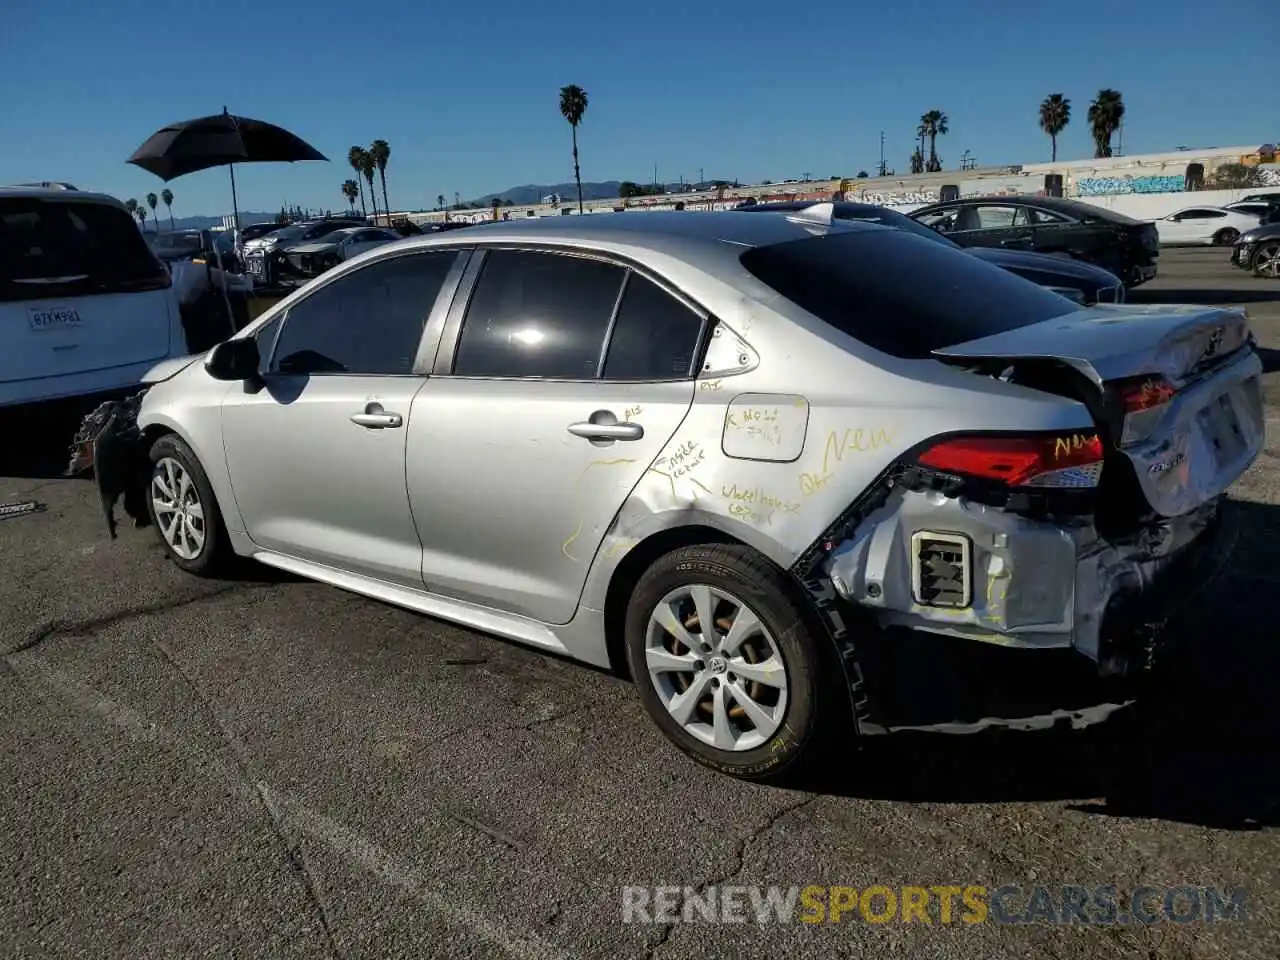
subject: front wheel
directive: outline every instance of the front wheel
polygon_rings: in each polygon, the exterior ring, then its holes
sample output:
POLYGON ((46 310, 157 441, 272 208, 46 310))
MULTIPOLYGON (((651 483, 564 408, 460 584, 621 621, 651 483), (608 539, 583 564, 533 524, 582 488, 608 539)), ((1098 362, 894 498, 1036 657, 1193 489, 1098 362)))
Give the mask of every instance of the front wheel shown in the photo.
POLYGON ((749 780, 774 780, 817 757, 849 727, 847 706, 842 706, 841 668, 811 632, 789 593, 783 572, 747 547, 732 545, 701 545, 681 548, 660 558, 641 578, 632 595, 626 617, 625 641, 631 671, 644 707, 670 741, 695 760, 722 773, 749 780))
POLYGON ((152 468, 147 499, 150 516, 168 555, 176 565, 193 574, 208 576, 223 568, 231 558, 231 550, 217 503, 207 477, 195 454, 183 440, 175 435, 166 435, 155 441, 150 450, 152 468))
POLYGON ((1224 228, 1216 233, 1213 238, 1213 244, 1217 246, 1233 246, 1240 236, 1239 231, 1233 228, 1224 228))
POLYGON ((1253 257, 1252 269, 1256 276, 1274 279, 1280 278, 1280 243, 1271 242, 1260 245, 1253 257))

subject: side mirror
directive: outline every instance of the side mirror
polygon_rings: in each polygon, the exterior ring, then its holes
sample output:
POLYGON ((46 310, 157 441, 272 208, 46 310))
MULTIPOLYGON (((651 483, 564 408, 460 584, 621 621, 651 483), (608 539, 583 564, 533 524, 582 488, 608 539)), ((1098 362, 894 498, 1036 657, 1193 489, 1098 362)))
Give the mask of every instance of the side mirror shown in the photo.
POLYGON ((252 336, 223 341, 214 347, 205 362, 205 367, 212 378, 221 381, 248 381, 256 379, 259 371, 260 359, 257 341, 252 336))

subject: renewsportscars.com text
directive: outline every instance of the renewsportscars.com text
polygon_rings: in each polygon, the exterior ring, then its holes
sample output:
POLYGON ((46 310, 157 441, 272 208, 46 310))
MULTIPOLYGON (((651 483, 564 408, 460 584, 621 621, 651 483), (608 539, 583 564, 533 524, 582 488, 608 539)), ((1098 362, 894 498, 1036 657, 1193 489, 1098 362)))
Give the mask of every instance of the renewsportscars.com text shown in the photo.
POLYGON ((805 924, 861 923, 999 924, 1139 924, 1244 921, 1247 889, 1192 886, 1140 886, 1125 891, 1116 885, 1086 886, 1023 886, 944 885, 892 887, 881 885, 863 887, 810 885, 806 886, 725 886, 702 889, 671 886, 627 886, 622 890, 622 919, 624 923, 805 924))

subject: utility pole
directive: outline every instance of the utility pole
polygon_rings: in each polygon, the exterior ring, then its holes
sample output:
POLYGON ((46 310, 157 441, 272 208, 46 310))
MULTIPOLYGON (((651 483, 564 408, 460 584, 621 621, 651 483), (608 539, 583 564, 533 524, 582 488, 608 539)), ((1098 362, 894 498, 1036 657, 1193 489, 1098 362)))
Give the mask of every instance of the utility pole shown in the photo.
POLYGON ((880 136, 880 151, 879 174, 880 178, 886 176, 885 147, 885 138, 884 131, 881 129, 880 136))
POLYGON ((654 174, 653 183, 655 188, 659 187, 658 178, 658 169, 656 161, 654 164, 654 174))
POLYGON ((704 170, 701 166, 699 169, 699 186, 703 186, 705 183, 704 170))

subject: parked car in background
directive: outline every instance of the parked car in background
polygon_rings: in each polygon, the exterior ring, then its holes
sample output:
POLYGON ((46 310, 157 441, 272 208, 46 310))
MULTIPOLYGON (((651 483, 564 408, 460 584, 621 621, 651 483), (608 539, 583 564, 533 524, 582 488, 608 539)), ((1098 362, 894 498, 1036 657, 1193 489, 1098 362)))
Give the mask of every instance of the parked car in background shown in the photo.
POLYGON ((0 188, 0 407, 131 388, 158 360, 186 353, 184 331, 170 274, 145 241, 136 221, 119 201, 106 195, 59 188, 0 188))
POLYGON ((1227 204, 1222 208, 1229 211, 1256 216, 1260 225, 1265 225, 1276 222, 1280 222, 1280 194, 1276 194, 1268 199, 1244 200, 1227 204))
MULTIPOLYGON (((391 244, 329 271, 197 361, 164 366, 136 406, 135 441, 116 450, 150 463, 138 482, 164 549, 180 569, 207 576, 239 556, 603 667, 628 670, 653 721, 684 752, 723 773, 770 780, 902 723, 893 691, 915 676, 931 689, 1002 657, 997 694, 1010 688, 1014 657, 1026 676, 1010 692, 1023 706, 1065 688, 1078 669, 1083 689, 1149 663, 1158 630, 1215 572, 1231 542, 1220 501, 1262 449, 1261 367, 1243 313, 1218 308, 1115 305, 1086 309, 948 246, 876 224, 731 213, 666 213, 513 220, 391 244)), ((997 716, 979 701, 974 721, 997 716)), ((933 694, 909 702, 934 711, 933 694)))
MULTIPOLYGON (((958 249, 1084 305, 1123 302, 1125 298, 1125 285, 1116 275, 1089 263, 1051 255, 1012 249, 980 247, 963 248, 938 232, 897 211, 878 205, 844 201, 831 203, 831 215, 837 219, 872 223, 902 229, 936 243, 958 249)), ((784 201, 779 202, 747 204, 736 208, 737 212, 763 212, 804 214, 808 211, 824 211, 825 204, 814 204, 810 201, 784 201)))
POLYGON ((1181 209, 1155 221, 1161 245, 1205 245, 1232 246, 1243 232, 1259 225, 1259 215, 1228 210, 1220 207, 1200 206, 1181 209))
POLYGON ((280 266, 287 264, 286 254, 291 247, 316 241, 338 230, 353 227, 368 227, 367 221, 343 217, 304 222, 278 229, 244 244, 243 253, 245 271, 258 285, 273 286, 279 279, 280 266))
POLYGON ((1280 222, 1276 222, 1254 228, 1243 233, 1238 239, 1234 247, 1231 262, 1238 267, 1251 271, 1258 276, 1273 279, 1280 278, 1280 222))
POLYGON ((1050 254, 1090 262, 1120 277, 1130 288, 1156 277, 1160 238, 1154 226, 1127 216, 1075 200, 1035 196, 1008 197, 969 198, 927 205, 908 214, 911 218, 942 233, 963 247, 994 247, 1050 254))
POLYGON ((290 247, 284 252, 289 266, 302 276, 315 276, 346 260, 381 245, 402 240, 401 234, 391 229, 368 227, 350 227, 334 231, 315 241, 290 247))

